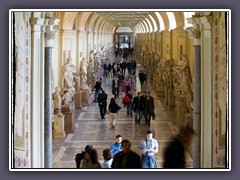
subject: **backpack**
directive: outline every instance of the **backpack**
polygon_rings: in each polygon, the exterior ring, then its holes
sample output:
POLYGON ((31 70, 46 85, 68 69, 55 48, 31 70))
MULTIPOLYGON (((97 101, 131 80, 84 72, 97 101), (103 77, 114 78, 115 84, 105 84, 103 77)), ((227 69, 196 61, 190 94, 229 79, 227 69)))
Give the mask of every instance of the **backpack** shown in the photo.
POLYGON ((129 96, 126 95, 123 99, 123 103, 126 104, 127 104, 131 101, 130 100, 129 96))

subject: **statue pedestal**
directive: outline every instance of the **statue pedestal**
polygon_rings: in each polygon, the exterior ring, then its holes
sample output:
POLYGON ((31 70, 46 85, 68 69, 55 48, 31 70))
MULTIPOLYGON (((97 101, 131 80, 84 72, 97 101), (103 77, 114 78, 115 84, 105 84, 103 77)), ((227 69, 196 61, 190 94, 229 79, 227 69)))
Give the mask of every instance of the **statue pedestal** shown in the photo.
POLYGON ((172 89, 169 89, 168 92, 168 106, 171 107, 175 107, 175 97, 172 89))
POLYGON ((169 104, 168 99, 168 92, 169 94, 168 88, 169 87, 165 86, 165 105, 168 105, 169 104))
POLYGON ((61 112, 65 115, 64 122, 64 129, 67 134, 72 133, 73 133, 75 128, 74 115, 75 109, 75 105, 76 104, 72 103, 68 105, 62 105, 62 107, 61 112))
POLYGON ((159 82, 156 86, 156 90, 155 88, 156 94, 159 98, 160 97, 164 97, 165 95, 165 85, 163 81, 159 82))
POLYGON ((81 109, 82 107, 81 101, 81 97, 82 91, 78 92, 76 92, 76 94, 74 96, 75 108, 77 109, 81 109))
POLYGON ((185 122, 186 106, 186 100, 185 96, 178 96, 176 100, 176 110, 177 114, 176 121, 176 125, 180 128, 184 126, 185 126, 185 122))
POLYGON ((53 138, 55 139, 59 139, 60 137, 60 139, 65 137, 64 124, 64 116, 61 112, 60 114, 54 114, 53 124, 52 128, 53 126, 53 138))
POLYGON ((81 96, 81 102, 82 106, 89 106, 90 102, 89 97, 90 89, 88 87, 84 87, 80 90, 82 91, 81 96))

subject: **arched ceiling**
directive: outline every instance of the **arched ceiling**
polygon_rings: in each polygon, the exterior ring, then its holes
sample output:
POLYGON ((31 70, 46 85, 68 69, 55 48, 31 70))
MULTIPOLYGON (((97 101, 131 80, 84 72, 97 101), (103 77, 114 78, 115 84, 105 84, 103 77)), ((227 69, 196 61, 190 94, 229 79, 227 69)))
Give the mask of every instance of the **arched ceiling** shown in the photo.
POLYGON ((78 30, 83 30, 96 32, 100 32, 107 31, 112 32, 112 30, 121 27, 129 27, 135 30, 135 33, 150 33, 165 30, 170 30, 176 28, 182 28, 186 26, 185 19, 192 15, 193 12, 189 13, 178 11, 179 12, 156 11, 114 11, 116 12, 110 11, 104 11, 84 12, 79 11, 75 12, 60 12, 59 14, 55 13, 60 19, 60 28, 65 29, 73 29, 74 26, 78 30))
POLYGON ((114 25, 114 26, 119 27, 132 27, 136 26, 139 22, 143 20, 147 17, 149 12, 137 12, 131 11, 133 12, 125 11, 127 12, 122 11, 120 12, 96 12, 100 15, 107 21, 114 25))

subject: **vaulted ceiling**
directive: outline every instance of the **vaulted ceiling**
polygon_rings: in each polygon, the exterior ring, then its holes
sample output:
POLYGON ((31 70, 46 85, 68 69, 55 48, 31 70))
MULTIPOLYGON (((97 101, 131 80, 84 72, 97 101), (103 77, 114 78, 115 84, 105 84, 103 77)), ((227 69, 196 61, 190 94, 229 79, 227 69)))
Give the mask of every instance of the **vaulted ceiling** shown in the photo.
POLYGON ((96 13, 100 15, 104 18, 103 19, 109 22, 115 26, 116 27, 133 27, 135 26, 140 22, 142 21, 149 16, 147 15, 151 12, 137 12, 122 11, 118 12, 98 12, 96 13))
POLYGON ((117 30, 120 27, 127 27, 131 28, 133 32, 138 33, 148 33, 166 30, 171 30, 177 28, 182 28, 186 26, 186 18, 191 17, 193 13, 191 12, 184 12, 178 11, 174 12, 162 11, 143 11, 139 10, 139 11, 122 10, 110 11, 107 10, 103 11, 98 10, 94 11, 84 11, 62 12, 54 12, 55 17, 60 18, 60 24, 59 22, 60 29, 69 30, 73 29, 75 30, 79 30, 97 32, 106 32, 110 33, 117 30))

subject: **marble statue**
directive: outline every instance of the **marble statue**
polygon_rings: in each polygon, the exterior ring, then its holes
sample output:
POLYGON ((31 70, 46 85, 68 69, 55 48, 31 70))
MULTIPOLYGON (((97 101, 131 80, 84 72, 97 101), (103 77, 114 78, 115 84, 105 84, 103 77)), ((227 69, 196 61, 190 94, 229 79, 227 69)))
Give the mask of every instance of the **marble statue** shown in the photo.
POLYGON ((63 70, 64 86, 65 89, 72 88, 74 87, 74 79, 73 81, 74 76, 77 72, 76 67, 73 65, 72 60, 69 56, 67 59, 67 63, 64 65, 63 70))
POLYGON ((68 105, 72 103, 73 102, 73 98, 74 94, 75 93, 73 88, 68 88, 68 91, 63 95, 62 100, 63 101, 63 105, 68 105))
POLYGON ((80 81, 82 86, 86 85, 87 77, 87 68, 86 61, 83 57, 82 60, 81 60, 79 69, 80 73, 80 81))
POLYGON ((77 92, 81 91, 80 90, 80 79, 79 75, 75 75, 74 77, 75 87, 74 87, 77 92))
POLYGON ((62 101, 61 95, 60 94, 61 88, 60 87, 56 87, 55 90, 55 91, 52 96, 53 97, 54 105, 54 109, 61 109, 62 101))

